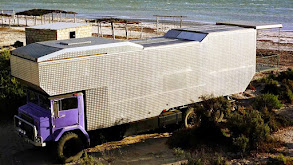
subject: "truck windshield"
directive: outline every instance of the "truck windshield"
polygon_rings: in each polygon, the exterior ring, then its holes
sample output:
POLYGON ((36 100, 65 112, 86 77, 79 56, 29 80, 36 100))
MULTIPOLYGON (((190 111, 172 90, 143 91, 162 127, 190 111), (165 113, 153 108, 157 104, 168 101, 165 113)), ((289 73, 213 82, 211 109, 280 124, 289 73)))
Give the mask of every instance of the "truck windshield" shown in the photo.
POLYGON ((50 109, 50 100, 46 96, 39 93, 35 92, 31 90, 28 90, 27 92, 28 98, 28 102, 30 102, 40 106, 46 109, 50 109))

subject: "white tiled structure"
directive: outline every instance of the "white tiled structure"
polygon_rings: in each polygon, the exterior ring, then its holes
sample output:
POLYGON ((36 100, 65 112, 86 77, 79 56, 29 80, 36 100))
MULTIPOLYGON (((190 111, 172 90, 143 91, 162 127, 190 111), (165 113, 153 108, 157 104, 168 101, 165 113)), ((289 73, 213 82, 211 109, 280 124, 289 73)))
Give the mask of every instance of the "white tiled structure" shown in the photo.
POLYGON ((12 75, 37 86, 51 96, 80 91, 84 91, 86 100, 87 130, 91 130, 108 127, 118 124, 141 120, 150 117, 158 116, 163 110, 189 104, 193 101, 199 101, 199 96, 213 94, 214 96, 227 95, 244 91, 254 75, 256 64, 256 30, 252 28, 244 28, 232 26, 216 25, 207 25, 194 28, 171 30, 163 37, 153 38, 145 40, 138 40, 125 42, 92 37, 88 38, 36 43, 14 50, 11 60, 12 75))

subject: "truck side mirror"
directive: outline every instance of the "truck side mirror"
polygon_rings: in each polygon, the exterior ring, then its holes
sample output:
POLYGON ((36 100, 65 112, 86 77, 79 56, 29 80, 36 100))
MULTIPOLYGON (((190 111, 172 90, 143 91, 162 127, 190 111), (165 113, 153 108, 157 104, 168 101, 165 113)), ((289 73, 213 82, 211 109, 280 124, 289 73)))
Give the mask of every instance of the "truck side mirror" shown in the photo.
POLYGON ((56 101, 56 99, 53 103, 54 114, 56 118, 59 118, 59 101, 56 101))

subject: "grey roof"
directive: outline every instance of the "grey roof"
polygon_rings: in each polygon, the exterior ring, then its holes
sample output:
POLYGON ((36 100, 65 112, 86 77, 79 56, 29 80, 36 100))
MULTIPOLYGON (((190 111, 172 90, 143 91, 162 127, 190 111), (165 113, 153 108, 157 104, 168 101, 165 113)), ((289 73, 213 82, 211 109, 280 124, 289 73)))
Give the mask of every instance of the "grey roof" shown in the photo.
POLYGON ((123 42, 123 41, 114 40, 102 38, 94 37, 88 37, 86 38, 79 38, 67 40, 57 40, 41 42, 33 43, 23 47, 18 48, 12 51, 12 54, 24 58, 34 61, 37 61, 37 59, 44 56, 58 51, 63 49, 70 48, 75 48, 87 46, 101 45, 105 44, 123 42))
POLYGON ((131 42, 142 45, 144 47, 149 47, 158 46, 174 44, 186 42, 187 42, 189 41, 183 40, 170 38, 160 37, 157 37, 153 38, 144 39, 136 40, 132 40, 131 42))
POLYGON ((35 61, 39 57, 44 56, 51 53, 61 50, 61 48, 52 47, 44 45, 37 43, 33 43, 26 46, 18 48, 12 51, 12 54, 20 57, 35 61))
POLYGON ((218 22, 215 24, 220 25, 226 25, 237 26, 246 28, 263 29, 281 28, 283 27, 282 24, 273 24, 267 23, 253 22, 237 21, 233 22, 218 22))
POLYGON ((51 47, 62 48, 62 49, 66 48, 70 48, 79 47, 88 46, 99 45, 112 43, 123 42, 123 41, 108 39, 104 38, 92 37, 88 37, 84 38, 76 38, 68 40, 55 40, 42 42, 38 42, 38 44, 39 44, 51 47))
POLYGON ((164 37, 172 39, 177 39, 193 41, 199 41, 199 42, 203 41, 206 36, 210 33, 216 33, 226 31, 232 31, 246 29, 242 27, 232 26, 223 25, 207 24, 203 24, 205 25, 200 25, 193 27, 184 28, 178 29, 173 29, 167 32, 164 36, 164 37))
POLYGON ((43 29, 54 30, 65 29, 69 28, 78 27, 86 25, 87 25, 89 24, 81 23, 68 23, 62 22, 58 22, 56 23, 41 25, 34 26, 28 27, 26 28, 37 29, 43 29))
POLYGON ((219 25, 211 24, 209 25, 201 25, 193 27, 178 29, 175 30, 184 31, 195 32, 199 33, 203 33, 207 34, 217 32, 229 31, 240 30, 244 28, 239 27, 223 25, 219 25))

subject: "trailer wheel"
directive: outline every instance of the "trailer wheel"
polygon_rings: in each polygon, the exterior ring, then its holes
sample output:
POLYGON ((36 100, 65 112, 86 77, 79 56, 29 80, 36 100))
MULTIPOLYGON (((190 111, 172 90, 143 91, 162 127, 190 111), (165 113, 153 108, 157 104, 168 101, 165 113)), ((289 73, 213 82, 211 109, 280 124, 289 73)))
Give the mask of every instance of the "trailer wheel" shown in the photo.
POLYGON ((190 108, 185 112, 184 117, 184 127, 187 128, 198 127, 200 125, 201 121, 200 116, 199 116, 195 113, 194 108, 190 108))
POLYGON ((58 143, 57 144, 57 156, 61 162, 65 163, 71 162, 77 160, 82 156, 83 152, 83 144, 81 140, 78 136, 78 135, 72 132, 68 132, 70 133, 67 133, 59 139, 58 143))

